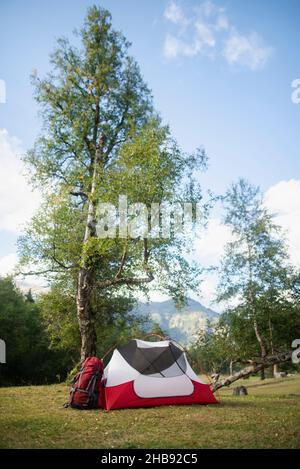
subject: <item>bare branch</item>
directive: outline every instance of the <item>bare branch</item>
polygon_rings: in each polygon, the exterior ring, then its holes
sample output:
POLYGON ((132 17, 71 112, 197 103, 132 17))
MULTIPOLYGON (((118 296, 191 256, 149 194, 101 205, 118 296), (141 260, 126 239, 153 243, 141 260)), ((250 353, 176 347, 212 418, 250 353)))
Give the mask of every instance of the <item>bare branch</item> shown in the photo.
POLYGON ((88 198, 87 194, 81 191, 70 191, 70 195, 72 195, 76 197, 78 197, 79 196, 87 199, 88 198))
POLYGON ((290 360, 292 355, 292 350, 288 351, 277 354, 278 355, 267 356, 262 359, 261 363, 257 363, 243 369, 237 372, 232 375, 218 381, 212 384, 211 387, 212 392, 214 392, 222 387, 227 386, 240 379, 245 378, 275 364, 283 363, 290 360))

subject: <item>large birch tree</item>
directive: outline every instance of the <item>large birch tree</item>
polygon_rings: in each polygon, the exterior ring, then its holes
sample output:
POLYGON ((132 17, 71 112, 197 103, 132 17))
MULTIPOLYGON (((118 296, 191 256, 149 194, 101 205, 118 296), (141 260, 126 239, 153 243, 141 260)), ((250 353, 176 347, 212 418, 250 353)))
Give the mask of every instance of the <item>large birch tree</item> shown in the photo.
POLYGON ((205 162, 205 153, 201 149, 190 155, 183 154, 153 108, 151 93, 144 82, 137 64, 128 52, 129 44, 122 34, 113 29, 110 14, 104 9, 94 6, 89 9, 83 26, 76 36, 76 47, 64 38, 59 40, 51 59, 52 70, 45 78, 33 77, 35 97, 40 108, 43 125, 41 134, 25 158, 33 182, 43 193, 44 200, 41 208, 25 231, 19 242, 21 258, 21 271, 26 274, 41 274, 51 282, 62 281, 76 292, 77 316, 81 338, 81 359, 96 354, 97 342, 95 327, 96 310, 93 306, 93 295, 114 289, 125 294, 130 289, 145 289, 154 279, 157 288, 176 297, 183 297, 186 289, 198 286, 200 270, 198 266, 189 264, 183 254, 189 238, 181 234, 163 238, 148 238, 144 236, 99 237, 96 229, 98 221, 97 213, 100 202, 118 205, 119 195, 126 195, 128 203, 137 202, 144 204, 182 202, 188 196, 189 203, 202 198, 201 192, 193 177, 194 171, 202 168, 205 162))

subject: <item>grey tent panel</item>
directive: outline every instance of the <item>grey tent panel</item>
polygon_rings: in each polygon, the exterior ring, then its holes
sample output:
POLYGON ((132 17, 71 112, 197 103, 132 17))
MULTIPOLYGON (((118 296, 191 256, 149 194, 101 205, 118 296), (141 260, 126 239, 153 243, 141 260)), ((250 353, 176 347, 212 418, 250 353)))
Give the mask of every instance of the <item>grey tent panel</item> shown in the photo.
POLYGON ((151 375, 159 373, 162 377, 164 375, 163 371, 169 368, 174 364, 177 364, 178 368, 178 374, 182 374, 186 372, 186 362, 183 351, 178 348, 177 346, 170 342, 167 347, 155 347, 155 342, 153 347, 149 348, 144 348, 138 347, 136 340, 131 340, 129 343, 118 348, 119 352, 128 363, 131 366, 144 375, 151 375))

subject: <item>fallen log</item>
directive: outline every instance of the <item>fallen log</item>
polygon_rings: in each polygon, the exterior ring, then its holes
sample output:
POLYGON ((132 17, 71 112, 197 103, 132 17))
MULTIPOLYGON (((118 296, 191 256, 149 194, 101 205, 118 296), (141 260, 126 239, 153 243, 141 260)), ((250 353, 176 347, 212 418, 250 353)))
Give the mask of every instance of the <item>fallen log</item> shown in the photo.
POLYGON ((264 357, 260 362, 254 362, 253 365, 246 367, 239 371, 234 373, 231 375, 216 382, 211 384, 211 389, 213 393, 222 387, 227 386, 240 379, 245 378, 275 364, 283 363, 290 360, 292 355, 292 349, 291 351, 279 353, 275 355, 269 356, 264 357))

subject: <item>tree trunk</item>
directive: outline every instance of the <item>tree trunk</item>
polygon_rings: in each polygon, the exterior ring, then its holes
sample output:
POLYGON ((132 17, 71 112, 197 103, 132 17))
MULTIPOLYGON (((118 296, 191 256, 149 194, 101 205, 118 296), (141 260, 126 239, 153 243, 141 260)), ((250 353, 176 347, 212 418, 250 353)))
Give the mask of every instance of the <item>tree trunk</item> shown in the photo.
POLYGON ((235 361, 231 360, 229 365, 229 369, 230 375, 233 375, 233 366, 234 362, 235 361))
MULTIPOLYGON (((253 276, 251 259, 252 257, 252 249, 248 240, 248 252, 249 274, 249 300, 251 313, 252 315, 254 332, 260 348, 261 352, 261 356, 262 360, 266 357, 267 353, 265 345, 263 338, 260 333, 257 320, 257 314, 255 302, 255 295, 253 291, 253 276)), ((261 379, 264 380, 265 376, 264 369, 261 369, 261 379)))
POLYGON ((77 298, 77 315, 81 338, 81 361, 84 361, 87 357, 96 355, 96 349, 97 339, 94 320, 94 316, 91 305, 91 296, 92 282, 91 273, 87 269, 81 268, 78 277, 77 298))
POLYGON ((261 355, 263 359, 266 355, 266 350, 262 336, 260 334, 258 326, 255 308, 254 307, 252 311, 253 317, 253 323, 255 334, 261 350, 261 355))
POLYGON ((93 265, 89 256, 84 252, 84 247, 91 238, 97 236, 96 231, 96 216, 97 206, 96 193, 97 181, 99 170, 100 160, 103 144, 103 139, 101 136, 96 149, 95 156, 92 162, 93 166, 93 173, 88 205, 88 213, 86 223, 81 262, 81 267, 78 274, 76 302, 77 306, 77 315, 81 337, 81 361, 90 356, 96 355, 97 350, 97 339, 95 327, 95 319, 91 304, 91 297, 94 284, 94 272, 93 265))
POLYGON ((273 369, 273 377, 274 379, 279 372, 279 369, 278 364, 274 364, 273 369))
MULTIPOLYGON (((267 354, 266 349, 263 338, 262 337, 260 334, 260 332, 258 326, 256 312, 255 308, 254 306, 252 310, 253 320, 253 324, 256 337, 260 347, 261 353, 261 357, 263 361, 267 354)), ((263 368, 261 371, 261 380, 264 380, 265 378, 265 373, 263 368)))
POLYGON ((240 371, 235 373, 227 378, 222 379, 211 385, 212 392, 216 391, 222 387, 227 386, 240 379, 245 378, 253 374, 255 374, 268 367, 273 366, 277 364, 285 362, 290 360, 292 355, 292 351, 288 351, 271 356, 267 356, 263 359, 261 363, 253 363, 253 365, 247 367, 240 371))
MULTIPOLYGON (((268 319, 269 334, 270 342, 270 346, 271 354, 274 354, 273 334, 273 328, 271 320, 271 318, 270 313, 268 319)), ((274 364, 276 365, 273 365, 272 373, 272 377, 275 378, 276 374, 277 372, 278 374, 278 364, 274 364)))

